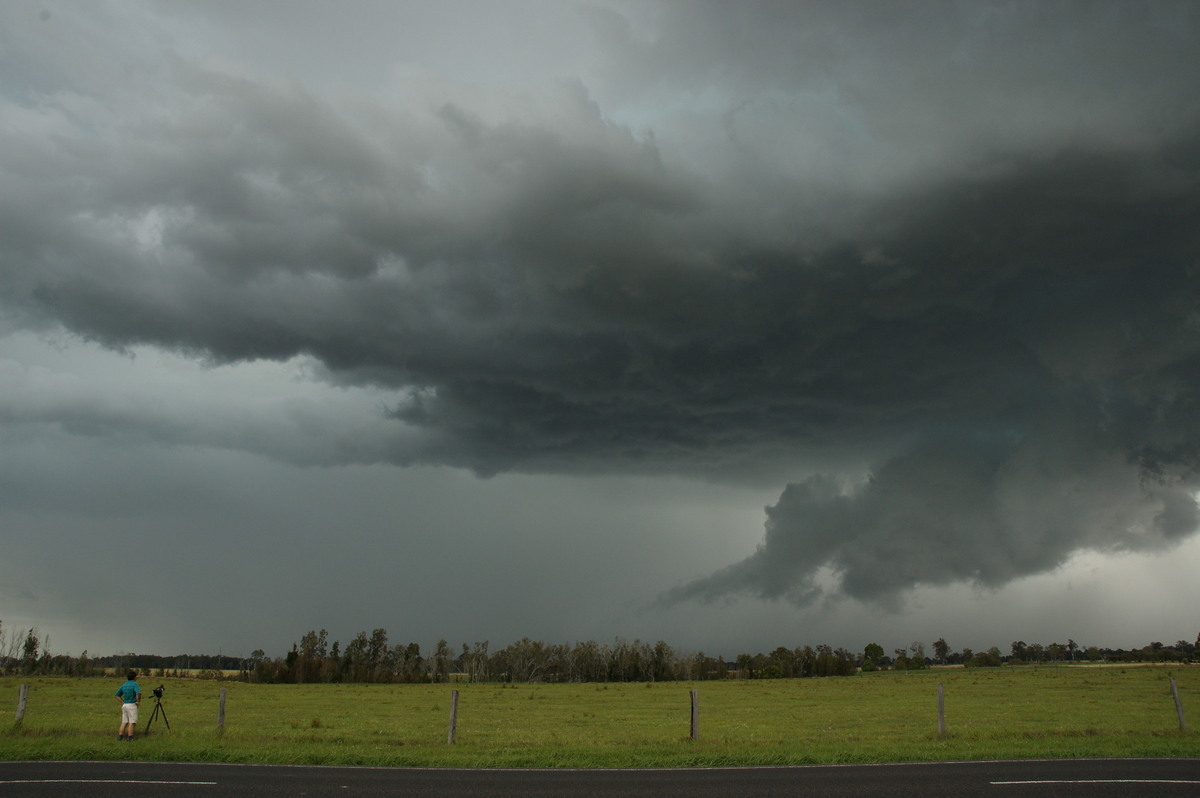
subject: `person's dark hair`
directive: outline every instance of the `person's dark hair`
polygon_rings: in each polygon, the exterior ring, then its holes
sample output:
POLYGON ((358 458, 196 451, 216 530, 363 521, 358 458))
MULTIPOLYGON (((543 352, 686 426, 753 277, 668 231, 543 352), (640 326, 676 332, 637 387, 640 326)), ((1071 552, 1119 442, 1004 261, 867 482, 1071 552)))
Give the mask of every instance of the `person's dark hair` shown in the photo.
POLYGON ((137 676, 137 671, 130 669, 127 674, 127 677, 129 681, 135 680, 137 676))

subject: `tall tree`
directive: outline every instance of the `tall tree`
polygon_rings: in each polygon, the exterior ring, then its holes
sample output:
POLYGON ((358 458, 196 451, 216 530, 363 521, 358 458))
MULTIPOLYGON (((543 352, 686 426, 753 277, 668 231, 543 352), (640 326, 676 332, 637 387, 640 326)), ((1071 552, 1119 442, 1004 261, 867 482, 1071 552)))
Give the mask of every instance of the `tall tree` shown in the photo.
POLYGON ((40 641, 35 628, 31 626, 26 634, 22 648, 21 667, 22 673, 27 674, 33 673, 37 667, 40 641))
POLYGON ((349 642, 344 652, 342 670, 350 682, 366 682, 370 680, 372 670, 369 657, 369 650, 370 644, 365 632, 361 631, 349 642))
POLYGON ((659 640, 654 647, 651 660, 651 670, 650 677, 651 681, 670 681, 677 677, 676 663, 677 659, 675 652, 665 641, 659 640))
POLYGON ((302 636, 298 649, 298 654, 295 673, 295 681, 302 683, 320 682, 322 666, 327 655, 327 631, 322 628, 319 632, 311 630, 302 636))
POLYGON ((432 677, 435 683, 443 683, 449 681, 450 668, 452 660, 452 655, 449 645, 445 639, 439 639, 436 645, 434 655, 434 664, 432 677))

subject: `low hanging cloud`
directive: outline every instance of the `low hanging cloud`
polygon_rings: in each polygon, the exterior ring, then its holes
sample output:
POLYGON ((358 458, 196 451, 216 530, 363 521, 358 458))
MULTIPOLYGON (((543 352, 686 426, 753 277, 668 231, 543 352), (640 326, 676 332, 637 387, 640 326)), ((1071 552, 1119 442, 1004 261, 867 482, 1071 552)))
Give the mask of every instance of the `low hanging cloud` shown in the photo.
MULTIPOLYGON (((62 329, 117 350, 146 345, 225 364, 309 359, 317 379, 386 395, 379 416, 282 447, 265 434, 221 435, 210 446, 243 447, 290 461, 446 464, 489 474, 505 471, 674 473, 771 485, 789 484, 769 514, 761 550, 728 569, 669 591, 664 601, 746 594, 812 600, 816 575, 829 568, 849 597, 885 600, 919 584, 997 584, 1050 569, 1080 549, 1139 550, 1170 545, 1198 529, 1195 495, 1200 490, 1200 118, 1193 99, 1197 70, 1191 39, 1169 30, 1196 30, 1194 6, 1163 4, 1167 33, 1132 23, 1123 12, 1088 23, 1057 49, 1079 15, 1017 7, 994 30, 997 40, 973 39, 976 12, 939 10, 939 24, 908 30, 902 23, 862 29, 863 47, 832 51, 823 30, 851 35, 864 20, 851 11, 810 10, 820 20, 760 9, 737 29, 761 32, 763 48, 708 49, 731 68, 715 72, 691 61, 681 39, 730 30, 724 4, 673 6, 657 40, 637 37, 604 16, 604 39, 617 49, 592 86, 578 77, 495 94, 401 69, 385 91, 339 94, 178 55, 155 61, 143 78, 72 86, 69 69, 40 70, 34 38, 8 41, 29 75, 29 92, 0 95, 0 301, 6 328, 62 329), (791 30, 827 43, 800 49, 770 31, 791 30), (662 95, 690 98, 677 114, 656 110, 662 95), (900 52, 892 38, 897 24, 919 41, 900 52), (617 122, 598 97, 625 109, 617 122)), ((154 436, 198 441, 186 409, 156 410, 154 436)), ((8 409, 5 423, 50 422, 44 403, 8 409)))
POLYGON ((665 592, 659 599, 665 605, 746 595, 769 600, 784 599, 802 606, 843 596, 893 607, 910 588, 968 582, 983 587, 999 587, 1021 577, 1051 571, 1082 549, 1106 553, 1163 550, 1200 530, 1194 471, 1182 479, 1157 477, 1129 461, 1128 450, 1068 417, 1054 428, 1034 430, 1020 438, 999 434, 989 441, 968 435, 925 442, 879 465, 859 484, 821 475, 789 485, 775 505, 767 508, 766 534, 757 551, 739 563, 665 592))

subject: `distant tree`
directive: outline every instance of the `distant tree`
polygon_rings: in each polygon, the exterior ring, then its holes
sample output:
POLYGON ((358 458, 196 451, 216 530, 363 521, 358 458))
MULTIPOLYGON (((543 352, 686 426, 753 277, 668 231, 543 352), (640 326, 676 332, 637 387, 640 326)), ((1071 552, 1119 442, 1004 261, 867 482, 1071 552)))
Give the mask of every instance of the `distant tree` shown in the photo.
POLYGON ((292 648, 285 658, 284 669, 284 677, 287 681, 291 682, 295 681, 296 667, 299 657, 299 653, 295 642, 292 648))
POLYGON ((632 643, 618 638, 609 649, 609 659, 608 680, 618 682, 649 681, 652 667, 653 652, 649 645, 636 639, 632 643))
POLYGON ((999 667, 1001 664, 1001 656, 999 648, 995 647, 991 647, 987 652, 981 652, 974 654, 965 664, 969 667, 999 667))
POLYGON ((295 665, 295 681, 299 683, 311 683, 321 681, 322 668, 327 655, 327 631, 322 628, 319 632, 311 630, 302 636, 298 649, 298 656, 295 665))
POLYGON ((1028 645, 1023 641, 1014 641, 1011 645, 1011 656, 1013 660, 1020 661, 1026 661, 1028 645))
POLYGON ((436 683, 443 683, 449 681, 450 668, 452 660, 451 651, 449 645, 445 639, 439 639, 436 645, 434 655, 434 660, 433 681, 436 683))
POLYGON ((652 681, 670 681, 678 677, 677 657, 672 647, 663 640, 659 640, 655 644, 652 655, 650 676, 652 681))
POLYGON ((416 683, 424 680, 424 670, 425 662, 420 652, 420 647, 416 642, 411 642, 401 650, 397 645, 397 659, 396 668, 404 681, 416 683), (402 650, 402 659, 399 655, 402 650))
POLYGON ((249 678, 254 682, 267 684, 287 681, 287 675, 283 664, 280 660, 268 658, 262 649, 252 652, 250 660, 251 671, 249 678))
POLYGON ((717 680, 727 678, 729 674, 724 662, 724 658, 720 656, 715 658, 708 656, 703 652, 698 652, 693 658, 692 669, 697 680, 717 680))
POLYGON ((836 670, 835 655, 834 649, 828 644, 821 644, 815 647, 816 657, 813 672, 815 676, 826 676, 835 675, 836 670))
POLYGON ((915 641, 909 645, 912 655, 909 665, 910 669, 922 669, 926 667, 926 657, 924 643, 919 641, 915 641))
POLYGON ((847 676, 857 674, 857 667, 854 654, 844 648, 840 647, 833 652, 834 656, 834 672, 826 674, 832 676, 847 676))
POLYGON ((561 647, 550 645, 526 637, 511 644, 499 653, 507 664, 508 682, 533 682, 556 681, 561 673, 569 669, 569 658, 561 647))
POLYGON ((870 643, 864 648, 862 660, 862 669, 867 672, 875 671, 879 669, 882 660, 884 656, 884 649, 876 643, 870 643))
POLYGON ((322 681, 333 683, 341 682, 343 677, 342 664, 342 658, 340 648, 340 641, 335 640, 330 648, 322 666, 322 681))
POLYGON ((12 672, 20 671, 21 663, 20 653, 21 654, 23 643, 27 637, 27 631, 11 628, 0 636, 0 667, 7 668, 12 672))
POLYGON ((803 677, 811 677, 815 675, 816 660, 817 656, 816 651, 810 646, 807 645, 796 648, 793 652, 795 665, 797 671, 797 675, 803 677))
POLYGON ((344 651, 340 668, 345 679, 351 682, 366 682, 370 680, 372 669, 369 657, 369 641, 364 631, 360 631, 347 645, 344 651))
POLYGON ((490 660, 488 652, 489 640, 480 642, 475 642, 472 648, 467 669, 471 681, 487 681, 490 677, 490 660))
POLYGON ((948 658, 950 653, 950 648, 944 639, 945 638, 939 638, 933 645, 935 656, 939 664, 946 664, 948 658))
POLYGON ((27 632, 22 646, 21 667, 22 674, 31 674, 37 669, 40 641, 35 628, 31 626, 27 632))
MULTIPOLYGON (((608 678, 607 656, 602 646, 594 641, 590 640, 577 643, 570 653, 568 660, 568 677, 571 682, 603 682, 608 678)), ((704 678, 702 669, 695 678, 704 678)), ((698 658, 703 659, 702 653, 698 658)))
POLYGON ((54 659, 51 654, 50 649, 50 637, 48 633, 41 641, 41 652, 35 664, 35 670, 47 674, 52 674, 56 673, 54 659))
POLYGON ((392 650, 389 646, 387 630, 383 628, 375 628, 368 641, 367 656, 372 672, 370 680, 376 682, 390 682, 395 672, 395 663, 392 650))

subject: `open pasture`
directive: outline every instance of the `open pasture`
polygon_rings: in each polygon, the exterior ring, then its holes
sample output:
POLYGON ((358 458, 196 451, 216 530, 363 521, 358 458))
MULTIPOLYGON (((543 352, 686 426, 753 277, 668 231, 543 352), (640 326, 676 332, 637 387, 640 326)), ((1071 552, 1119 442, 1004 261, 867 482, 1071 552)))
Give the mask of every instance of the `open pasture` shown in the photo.
POLYGON ((22 682, 31 685, 22 723, 8 723, 0 737, 0 759, 126 759, 402 766, 528 767, 646 767, 915 761, 1039 757, 1200 756, 1200 666, 1094 668, 1073 666, 1060 668, 938 669, 920 672, 886 672, 845 678, 640 684, 270 685, 176 679, 145 679, 139 736, 133 743, 117 742, 118 708, 114 679, 0 678, 0 693, 15 705, 22 682), (162 682, 170 727, 156 720, 149 736, 142 735, 155 704, 150 690, 162 682), (1185 708, 1193 707, 1192 728, 1181 730, 1169 680, 1175 680, 1185 708), (944 685, 946 734, 938 736, 936 685, 944 685), (691 689, 698 690, 698 739, 690 738, 691 689), (448 743, 452 690, 459 693, 455 742, 448 743), (218 730, 219 694, 226 689, 224 726, 218 730))

